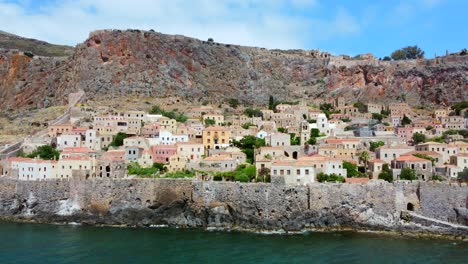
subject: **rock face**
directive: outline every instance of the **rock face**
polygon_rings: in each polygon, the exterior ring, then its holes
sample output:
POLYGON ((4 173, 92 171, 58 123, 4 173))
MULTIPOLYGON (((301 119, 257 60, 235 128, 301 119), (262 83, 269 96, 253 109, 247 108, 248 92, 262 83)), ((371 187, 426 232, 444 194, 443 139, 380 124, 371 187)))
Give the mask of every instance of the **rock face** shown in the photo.
POLYGON ((89 97, 117 99, 130 93, 134 93, 159 97, 176 96, 195 102, 206 100, 218 102, 231 98, 237 98, 244 102, 259 104, 267 104, 269 95, 274 95, 277 99, 290 101, 343 95, 351 101, 393 101, 403 96, 412 104, 432 103, 437 104, 468 99, 468 56, 455 55, 431 60, 396 62, 385 62, 366 56, 354 60, 341 57, 332 57, 323 52, 294 50, 287 51, 237 46, 204 41, 177 35, 166 35, 150 31, 130 30, 93 31, 87 40, 75 48, 73 55, 65 59, 49 58, 30 58, 23 54, 4 50, 0 52, 0 107, 15 109, 44 106, 44 96, 48 96, 51 104, 64 104, 67 93, 83 89, 89 97))
MULTIPOLYGON (((165 225, 185 227, 231 228, 296 231, 311 228, 344 228, 418 232, 467 236, 468 228, 457 228, 446 225, 442 227, 426 227, 402 220, 401 213, 406 211, 409 203, 421 218, 430 218, 466 226, 466 201, 468 194, 468 187, 444 184, 422 183, 407 183, 403 182, 392 184, 379 181, 366 184, 315 184, 308 187, 288 187, 283 185, 265 184, 246 184, 227 182, 203 182, 199 181, 162 179, 158 180, 146 179, 111 180, 104 179, 94 180, 49 180, 32 182, 0 179, 0 218, 18 220, 23 219, 44 222, 78 222, 86 224, 128 225, 135 226, 165 225)), ((407 215, 407 220, 411 220, 411 215, 407 215)))

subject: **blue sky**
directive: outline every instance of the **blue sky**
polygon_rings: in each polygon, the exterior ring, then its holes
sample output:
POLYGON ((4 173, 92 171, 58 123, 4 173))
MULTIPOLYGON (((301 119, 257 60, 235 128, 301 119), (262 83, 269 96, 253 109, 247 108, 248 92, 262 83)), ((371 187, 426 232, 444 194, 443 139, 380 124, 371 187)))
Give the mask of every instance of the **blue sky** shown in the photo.
POLYGON ((426 53, 426 57, 445 54, 445 51, 455 52, 468 47, 467 20, 468 0, 395 0, 377 1, 355 0, 272 0, 268 1, 252 0, 130 0, 0 0, 0 30, 28 37, 35 38, 59 44, 74 45, 85 40, 92 30, 114 28, 125 29, 129 28, 150 29, 169 34, 180 34, 205 39, 211 37, 218 42, 271 48, 292 49, 319 49, 331 52, 336 55, 341 54, 355 55, 369 52, 380 58, 391 53, 395 49, 410 45, 419 45, 426 53))

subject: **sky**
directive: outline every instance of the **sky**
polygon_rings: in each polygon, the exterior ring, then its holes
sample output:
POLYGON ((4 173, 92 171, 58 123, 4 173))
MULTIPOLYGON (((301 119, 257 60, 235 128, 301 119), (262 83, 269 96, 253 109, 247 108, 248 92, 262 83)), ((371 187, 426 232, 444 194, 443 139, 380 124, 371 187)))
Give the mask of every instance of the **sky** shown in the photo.
POLYGON ((212 37, 216 42, 269 48, 292 49, 318 49, 330 52, 335 55, 345 54, 353 56, 358 54, 371 53, 378 57, 390 55, 396 49, 411 45, 418 45, 429 59, 435 55, 444 55, 446 51, 457 52, 464 48, 468 48, 468 33, 467 26, 468 0, 279 0, 116 0, 0 0, 0 30, 26 37, 43 40, 56 44, 75 45, 86 40, 90 31, 101 29, 149 29, 168 34, 180 34, 205 40, 212 37))

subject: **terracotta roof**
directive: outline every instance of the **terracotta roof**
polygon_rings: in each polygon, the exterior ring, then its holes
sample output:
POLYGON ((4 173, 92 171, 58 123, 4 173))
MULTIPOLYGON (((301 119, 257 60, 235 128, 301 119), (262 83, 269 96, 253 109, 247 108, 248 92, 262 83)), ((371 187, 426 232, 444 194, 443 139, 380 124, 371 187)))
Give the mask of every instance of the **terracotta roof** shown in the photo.
POLYGON ((229 156, 225 155, 216 155, 208 157, 207 157, 203 160, 206 161, 227 161, 232 160, 234 159, 229 156))
POLYGON ((441 154, 437 152, 433 151, 411 151, 403 154, 401 154, 402 156, 407 155, 422 154, 430 156, 441 156, 441 154))
POLYGON ((92 160, 92 158, 85 156, 73 156, 69 157, 63 158, 60 160, 64 161, 71 160, 92 160))
POLYGON ((219 126, 211 126, 209 127, 204 129, 204 131, 229 131, 229 129, 225 127, 219 126))
POLYGON ((401 156, 397 158, 396 157, 396 161, 401 161, 406 162, 404 161, 415 162, 430 162, 430 160, 424 159, 411 155, 403 155, 405 156, 401 156))
POLYGON ((6 159, 9 162, 19 162, 32 160, 32 158, 15 157, 14 157, 10 157, 6 159))
POLYGON ((87 147, 67 147, 63 149, 62 153, 88 153, 97 152, 87 147))
POLYGON ((361 140, 357 139, 327 139, 326 141, 327 143, 336 144, 347 142, 358 142, 361 140))
POLYGON ((374 160, 370 160, 367 162, 372 163, 386 163, 386 162, 380 159, 372 159, 374 160))

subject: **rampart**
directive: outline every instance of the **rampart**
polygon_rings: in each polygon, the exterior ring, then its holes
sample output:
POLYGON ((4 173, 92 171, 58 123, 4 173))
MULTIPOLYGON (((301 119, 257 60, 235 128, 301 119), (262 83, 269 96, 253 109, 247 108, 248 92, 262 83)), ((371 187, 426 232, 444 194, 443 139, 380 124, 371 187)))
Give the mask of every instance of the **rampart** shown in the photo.
POLYGON ((468 187, 464 185, 426 182, 406 182, 388 183, 381 181, 372 181, 366 184, 316 184, 293 187, 277 184, 272 184, 194 181, 181 179, 120 179, 20 181, 8 179, 0 179, 0 217, 4 219, 44 222, 73 222, 96 225, 120 225, 141 226, 164 225, 186 227, 204 227, 297 231, 305 229, 364 229, 406 232, 445 234, 465 237, 468 233, 467 220, 467 205, 468 187), (414 216, 420 216, 424 223, 413 221, 414 216))

